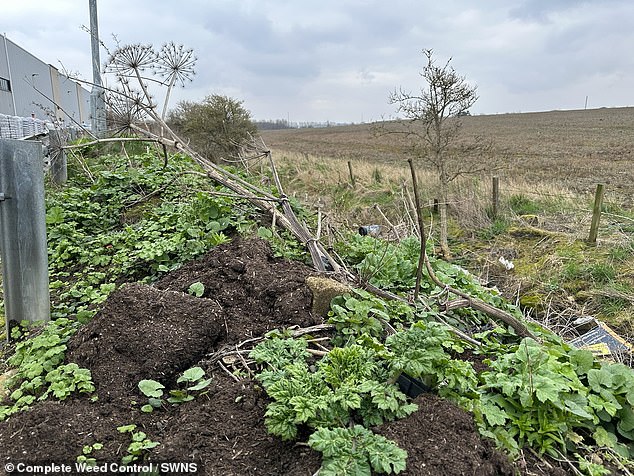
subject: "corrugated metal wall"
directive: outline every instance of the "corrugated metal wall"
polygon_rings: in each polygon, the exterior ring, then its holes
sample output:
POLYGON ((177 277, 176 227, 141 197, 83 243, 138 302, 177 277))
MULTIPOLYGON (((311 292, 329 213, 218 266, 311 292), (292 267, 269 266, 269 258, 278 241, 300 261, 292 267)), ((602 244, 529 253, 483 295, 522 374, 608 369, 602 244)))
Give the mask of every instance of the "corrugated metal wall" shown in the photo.
POLYGON ((0 90, 0 114, 31 118, 34 113, 37 119, 60 122, 65 126, 72 126, 73 122, 68 116, 80 124, 90 124, 89 110, 89 101, 90 93, 74 81, 59 73, 56 68, 42 61, 7 38, 3 35, 0 39, 0 77, 9 80, 11 85, 11 92, 0 90), (66 113, 57 108, 55 103, 59 105, 66 113))

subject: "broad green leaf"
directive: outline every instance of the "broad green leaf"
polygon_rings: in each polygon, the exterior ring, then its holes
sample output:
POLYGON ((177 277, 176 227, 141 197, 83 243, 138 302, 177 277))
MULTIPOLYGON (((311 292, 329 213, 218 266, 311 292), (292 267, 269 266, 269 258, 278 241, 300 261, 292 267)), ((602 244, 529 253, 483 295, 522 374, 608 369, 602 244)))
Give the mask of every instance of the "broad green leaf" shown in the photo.
POLYGON ((205 291, 205 286, 200 282, 195 282, 190 285, 188 289, 188 293, 196 297, 202 297, 205 291))
POLYGON ((591 388, 596 392, 600 392, 602 388, 612 388, 612 375, 609 371, 604 368, 600 369, 593 369, 588 371, 588 382, 591 388))
POLYGON ((570 399, 565 399, 565 407, 572 413, 583 418, 587 419, 591 421, 595 418, 592 414, 588 412, 586 408, 577 402, 570 399))
POLYGON ((211 377, 210 379, 200 380, 197 384, 193 386, 188 388, 189 391, 198 391, 203 389, 210 385, 212 381, 211 377))
POLYGON ((190 382, 195 382, 204 377, 205 371, 200 367, 192 367, 184 372, 178 379, 176 383, 180 383, 185 381, 190 382))
POLYGON ((273 236, 273 232, 268 228, 263 227, 259 227, 257 231, 257 236, 261 238, 268 239, 272 238, 273 236))
POLYGON ((534 390, 538 400, 542 402, 558 402, 560 398, 559 388, 553 380, 539 376, 535 376, 533 383, 534 383, 534 390))
POLYGON ((483 403, 481 408, 484 415, 486 419, 491 426, 495 426, 504 425, 509 418, 508 414, 504 410, 500 408, 495 404, 483 403))
POLYGON ((147 380, 142 380, 138 383, 138 387, 141 392, 145 395, 149 397, 153 397, 158 398, 162 396, 164 387, 161 383, 154 380, 149 379, 147 380))
POLYGON ((594 357, 591 351, 574 349, 570 353, 570 361, 575 367, 577 374, 582 375, 587 373, 593 367, 594 363, 594 357))
POLYGON ((618 411, 618 415, 619 421, 618 426, 622 431, 627 432, 634 430, 634 411, 631 406, 626 406, 618 411))
POLYGON ((593 438, 598 446, 603 447, 614 448, 618 441, 617 437, 612 433, 607 431, 602 427, 600 426, 596 428, 593 434, 593 438))
POLYGON ((125 425, 117 427, 117 431, 118 431, 121 433, 131 432, 135 430, 136 429, 136 425, 134 424, 128 424, 130 425, 125 425))
POLYGON ((155 408, 159 408, 161 407, 163 403, 162 399, 153 397, 149 397, 151 398, 148 398, 148 404, 155 408))

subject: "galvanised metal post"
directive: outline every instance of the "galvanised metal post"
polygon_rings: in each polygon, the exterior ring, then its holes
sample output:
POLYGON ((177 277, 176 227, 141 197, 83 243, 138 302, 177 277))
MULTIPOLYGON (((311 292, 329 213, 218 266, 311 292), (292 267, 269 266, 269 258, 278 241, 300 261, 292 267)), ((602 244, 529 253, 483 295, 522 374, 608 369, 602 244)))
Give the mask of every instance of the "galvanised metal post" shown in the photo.
POLYGON ((8 338, 13 323, 18 323, 24 320, 33 322, 50 320, 50 304, 45 214, 43 159, 41 142, 4 139, 0 141, 0 248, 2 264, 2 279, 4 292, 5 318, 8 338))

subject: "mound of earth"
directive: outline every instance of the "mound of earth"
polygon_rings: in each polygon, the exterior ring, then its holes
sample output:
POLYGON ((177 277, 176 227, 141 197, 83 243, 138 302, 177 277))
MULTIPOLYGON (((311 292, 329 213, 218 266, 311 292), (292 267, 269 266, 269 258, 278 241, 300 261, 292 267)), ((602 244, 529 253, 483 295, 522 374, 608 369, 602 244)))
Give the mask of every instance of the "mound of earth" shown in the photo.
MULTIPOLYGON (((51 463, 74 465, 84 445, 103 444, 103 448, 90 453, 99 463, 118 462, 127 454, 132 435, 117 431, 117 427, 133 424, 151 440, 160 444, 151 451, 150 462, 197 463, 199 475, 315 475, 320 466, 320 455, 304 445, 283 441, 268 434, 264 425, 267 397, 238 362, 224 361, 216 356, 246 340, 259 337, 272 329, 294 326, 305 327, 322 323, 322 318, 311 314, 311 294, 304 281, 315 272, 300 263, 276 258, 265 241, 237 239, 215 249, 167 276, 153 286, 138 284, 125 285, 111 295, 100 312, 68 342, 67 361, 91 369, 97 396, 76 396, 62 402, 50 401, 39 402, 29 410, 0 423, 0 463, 51 463), (148 400, 137 388, 141 379, 154 379, 171 389, 182 371, 196 365, 202 367, 213 382, 206 393, 189 402, 143 414, 139 408, 148 400), (186 293, 193 283, 201 283, 205 289, 201 298, 186 293), (241 368, 240 379, 230 372, 241 368)), ((384 425, 376 430, 395 441, 409 453, 407 475, 513 474, 513 468, 504 456, 480 438, 469 414, 434 396, 424 395, 418 399, 419 411, 404 420, 384 425)), ((185 474, 172 471, 161 474, 185 474)))

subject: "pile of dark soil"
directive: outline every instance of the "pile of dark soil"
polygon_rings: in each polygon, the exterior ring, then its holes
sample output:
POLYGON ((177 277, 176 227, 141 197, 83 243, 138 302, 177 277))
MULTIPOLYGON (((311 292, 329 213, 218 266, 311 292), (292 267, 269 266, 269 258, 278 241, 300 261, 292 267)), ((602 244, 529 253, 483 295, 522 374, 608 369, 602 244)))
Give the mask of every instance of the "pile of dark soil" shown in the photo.
MULTIPOLYGON (((111 295, 100 312, 70 340, 66 360, 91 369, 98 399, 80 395, 61 402, 48 401, 37 403, 29 410, 0 423, 0 463, 52 463, 73 465, 85 446, 102 442, 103 448, 90 454, 100 462, 118 462, 127 452, 131 434, 117 431, 118 426, 134 424, 153 441, 161 443, 151 451, 151 462, 197 463, 200 475, 315 475, 320 465, 320 455, 305 446, 282 441, 268 434, 264 425, 267 397, 246 375, 242 379, 231 375, 209 358, 220 349, 232 347, 247 339, 260 336, 272 329, 293 326, 305 327, 321 323, 321 318, 311 314, 311 294, 304 281, 313 271, 302 264, 275 258, 264 241, 236 239, 172 273, 154 286, 138 284, 125 285, 111 295), (200 365, 213 380, 207 393, 181 405, 165 407, 148 414, 139 410, 146 400, 136 386, 141 379, 155 379, 170 388, 180 373, 195 365, 200 365), (204 284, 204 295, 199 299, 186 293, 190 285, 198 282, 204 284)), ((470 416, 456 407, 436 397, 425 395, 418 399, 419 411, 407 419, 385 425, 377 431, 394 440, 409 453, 407 475, 513 474, 513 468, 505 457, 480 438, 470 416)), ((161 474, 185 474, 172 471, 161 474)))

